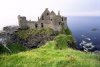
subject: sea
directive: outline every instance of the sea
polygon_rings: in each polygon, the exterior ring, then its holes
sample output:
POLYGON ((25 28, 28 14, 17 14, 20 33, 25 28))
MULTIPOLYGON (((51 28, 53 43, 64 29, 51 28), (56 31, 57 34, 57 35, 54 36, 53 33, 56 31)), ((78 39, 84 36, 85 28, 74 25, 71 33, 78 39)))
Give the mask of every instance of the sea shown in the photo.
POLYGON ((96 50, 100 51, 100 16, 68 16, 67 18, 67 22, 68 26, 71 31, 74 38, 76 42, 77 47, 76 45, 76 47, 81 50, 95 51, 96 50))

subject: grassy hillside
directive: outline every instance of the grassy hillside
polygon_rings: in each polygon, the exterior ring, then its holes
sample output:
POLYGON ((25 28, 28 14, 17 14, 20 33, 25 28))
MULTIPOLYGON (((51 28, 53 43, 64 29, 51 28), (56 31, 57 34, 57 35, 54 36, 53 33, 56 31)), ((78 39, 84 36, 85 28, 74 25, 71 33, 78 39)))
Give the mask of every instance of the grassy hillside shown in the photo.
POLYGON ((59 49, 55 49, 55 45, 56 43, 55 41, 51 41, 47 43, 45 43, 47 44, 39 48, 24 52, 21 52, 17 54, 7 55, 0 55, 0 67, 100 67, 100 57, 94 54, 86 53, 80 51, 74 50, 69 48, 60 50, 59 49))
MULTIPOLYGON (((6 46, 11 50, 12 53, 17 53, 22 51, 26 51, 27 50, 26 47, 25 47, 18 43, 11 43, 6 46)), ((9 51, 1 45, 0 46, 0 54, 9 54, 9 51)))

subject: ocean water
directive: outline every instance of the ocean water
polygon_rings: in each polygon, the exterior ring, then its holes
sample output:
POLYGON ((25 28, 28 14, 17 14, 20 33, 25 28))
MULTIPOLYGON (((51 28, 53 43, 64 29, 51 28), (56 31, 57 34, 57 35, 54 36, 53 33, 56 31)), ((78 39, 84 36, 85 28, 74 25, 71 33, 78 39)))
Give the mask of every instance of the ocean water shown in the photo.
POLYGON ((75 39, 77 44, 77 48, 81 50, 87 49, 85 50, 89 49, 90 50, 99 50, 100 52, 100 16, 68 16, 68 22, 67 20, 68 26, 72 32, 73 35, 75 39))

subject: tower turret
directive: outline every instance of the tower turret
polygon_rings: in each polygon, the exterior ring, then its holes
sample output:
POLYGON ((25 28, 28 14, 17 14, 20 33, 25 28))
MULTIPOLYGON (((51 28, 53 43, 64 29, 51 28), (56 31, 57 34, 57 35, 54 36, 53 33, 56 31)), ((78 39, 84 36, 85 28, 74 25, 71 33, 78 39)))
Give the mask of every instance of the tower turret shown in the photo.
POLYGON ((19 15, 18 16, 19 27, 23 29, 26 28, 27 28, 27 23, 26 25, 27 22, 26 17, 23 16, 23 17, 19 15))
POLYGON ((60 11, 58 11, 58 15, 60 16, 60 11))

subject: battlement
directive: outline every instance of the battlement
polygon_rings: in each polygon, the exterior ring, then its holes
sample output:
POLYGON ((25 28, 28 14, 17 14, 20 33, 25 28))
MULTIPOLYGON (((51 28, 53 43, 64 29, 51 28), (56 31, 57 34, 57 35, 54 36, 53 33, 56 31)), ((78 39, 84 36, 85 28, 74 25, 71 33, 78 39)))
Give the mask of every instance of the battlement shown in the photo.
POLYGON ((26 18, 27 17, 18 15, 18 19, 19 21, 24 20, 26 20, 26 18))

